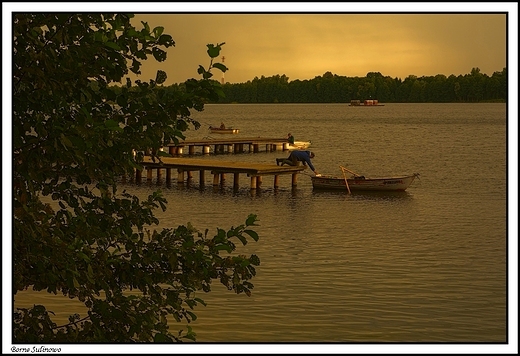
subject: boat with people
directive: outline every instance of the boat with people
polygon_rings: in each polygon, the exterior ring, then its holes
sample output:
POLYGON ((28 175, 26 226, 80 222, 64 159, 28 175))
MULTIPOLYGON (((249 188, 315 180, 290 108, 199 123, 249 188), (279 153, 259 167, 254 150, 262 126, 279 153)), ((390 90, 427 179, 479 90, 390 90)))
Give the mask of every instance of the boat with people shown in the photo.
POLYGON ((228 127, 216 127, 210 126, 209 129, 211 133, 226 134, 237 134, 239 133, 239 129, 228 127))
POLYGON ((303 150, 309 147, 311 143, 311 141, 295 141, 295 140, 294 136, 290 133, 288 133, 287 138, 287 142, 289 142, 285 145, 285 149, 290 150, 303 150))
POLYGON ((379 104, 379 101, 376 99, 367 99, 362 102, 359 100, 351 100, 349 106, 354 106, 369 107, 380 106, 384 106, 384 104, 379 104))
POLYGON ((340 165, 343 175, 342 177, 337 177, 329 175, 321 175, 311 176, 312 185, 314 189, 322 189, 345 190, 350 193, 353 191, 404 191, 412 184, 415 179, 419 177, 419 173, 414 173, 410 175, 400 175, 396 176, 371 178, 360 175, 340 165), (346 172, 353 174, 348 178, 346 172))

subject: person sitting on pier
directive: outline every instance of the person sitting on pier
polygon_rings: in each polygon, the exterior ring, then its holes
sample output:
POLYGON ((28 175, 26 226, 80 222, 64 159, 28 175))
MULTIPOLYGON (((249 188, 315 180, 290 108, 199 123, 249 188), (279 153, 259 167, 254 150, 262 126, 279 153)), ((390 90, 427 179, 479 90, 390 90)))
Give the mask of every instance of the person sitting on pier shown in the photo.
POLYGON ((294 145, 295 141, 295 140, 294 136, 290 133, 288 133, 288 135, 287 140, 289 144, 294 145))
POLYGON ((223 122, 221 122, 220 129, 225 129, 225 126, 223 122))
MULTIPOLYGON (((301 161, 305 167, 307 164, 314 173, 315 175, 319 175, 312 163, 310 159, 315 157, 314 153, 310 151, 294 150, 290 154, 288 158, 281 161, 281 166, 286 164, 293 166, 297 166, 299 161, 301 161)), ((277 166, 280 162, 280 159, 277 159, 277 166)))

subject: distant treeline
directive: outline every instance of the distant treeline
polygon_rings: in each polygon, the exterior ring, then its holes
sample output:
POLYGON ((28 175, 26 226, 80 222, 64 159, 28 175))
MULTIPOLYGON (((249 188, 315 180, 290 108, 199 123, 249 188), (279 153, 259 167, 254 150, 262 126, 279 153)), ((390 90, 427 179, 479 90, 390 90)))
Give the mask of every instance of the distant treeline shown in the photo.
POLYGON ((217 103, 348 103, 352 100, 359 100, 376 99, 381 103, 444 103, 459 102, 466 103, 489 102, 506 102, 508 90, 507 71, 505 67, 501 72, 495 72, 491 77, 481 73, 479 68, 473 68, 470 74, 446 77, 445 75, 427 76, 419 77, 411 75, 403 80, 382 75, 378 72, 370 72, 364 77, 350 77, 340 76, 327 72, 323 75, 310 80, 298 80, 290 81, 286 75, 277 75, 270 77, 256 77, 251 81, 236 84, 226 83, 222 85, 226 97, 220 99, 217 103))

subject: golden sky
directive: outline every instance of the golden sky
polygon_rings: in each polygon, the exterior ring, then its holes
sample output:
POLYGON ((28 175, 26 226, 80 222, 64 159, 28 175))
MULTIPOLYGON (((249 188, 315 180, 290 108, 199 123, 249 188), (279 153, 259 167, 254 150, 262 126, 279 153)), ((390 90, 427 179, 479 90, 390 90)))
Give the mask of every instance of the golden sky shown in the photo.
MULTIPOLYGON (((298 79, 311 79, 328 71, 341 76, 364 76, 369 72, 379 72, 385 76, 404 78, 410 75, 423 76, 469 74, 472 68, 478 67, 482 73, 490 75, 506 67, 506 14, 268 14, 249 14, 137 14, 135 20, 148 22, 151 27, 162 26, 175 40, 176 46, 168 50, 168 58, 164 63, 147 66, 142 75, 154 78, 157 68, 166 71, 171 82, 180 82, 192 77, 198 77, 196 70, 199 64, 206 66, 210 63, 206 53, 206 45, 225 42, 222 51, 228 71, 224 74, 225 80, 232 83, 245 82, 261 76, 286 75, 290 81, 298 79)), ((221 79, 222 72, 214 71, 216 78, 221 79)))
MULTIPOLYGON (((148 22, 151 28, 161 25, 173 38, 177 46, 168 49, 168 59, 160 64, 153 59, 146 60, 139 80, 155 79, 157 69, 164 70, 168 76, 167 84, 178 83, 190 78, 200 78, 197 69, 199 65, 209 66, 206 45, 225 42, 221 53, 229 70, 224 74, 214 69, 215 79, 233 83, 246 82, 260 76, 286 75, 290 81, 312 79, 327 72, 348 77, 364 77, 369 72, 379 72, 384 76, 404 79, 408 76, 463 75, 478 67, 483 74, 491 75, 507 66, 508 13, 517 30, 517 3, 289 3, 179 3, 175 2, 155 3, 32 3, 30 11, 86 11, 127 12, 136 14, 134 25, 140 29, 140 21, 148 22)), ((23 11, 28 11, 23 3, 5 4, 3 8, 21 6, 23 11)))

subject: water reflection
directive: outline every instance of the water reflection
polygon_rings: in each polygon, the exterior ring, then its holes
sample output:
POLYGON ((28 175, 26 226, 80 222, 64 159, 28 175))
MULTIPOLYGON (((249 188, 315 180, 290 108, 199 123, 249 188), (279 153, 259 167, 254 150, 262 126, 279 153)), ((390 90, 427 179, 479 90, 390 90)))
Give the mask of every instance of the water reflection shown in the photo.
POLYGON ((412 199, 413 195, 406 191, 364 191, 366 192, 358 191, 353 191, 349 194, 346 190, 313 190, 311 195, 318 197, 344 197, 355 200, 363 200, 384 201, 403 200, 412 199))
POLYGON ((232 197, 269 197, 290 194, 291 197, 301 197, 307 194, 307 186, 301 187, 300 185, 292 186, 288 182, 287 186, 280 186, 276 187, 266 184, 261 184, 255 189, 251 189, 248 184, 244 184, 237 186, 226 181, 222 182, 217 185, 203 183, 202 186, 197 179, 190 178, 183 182, 178 182, 174 180, 155 179, 142 182, 126 181, 119 182, 119 190, 142 191, 148 188, 150 192, 158 190, 175 193, 181 192, 188 193, 198 192, 204 194, 232 197))

